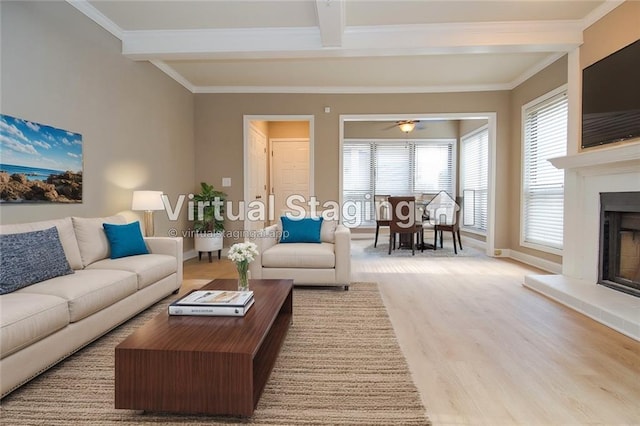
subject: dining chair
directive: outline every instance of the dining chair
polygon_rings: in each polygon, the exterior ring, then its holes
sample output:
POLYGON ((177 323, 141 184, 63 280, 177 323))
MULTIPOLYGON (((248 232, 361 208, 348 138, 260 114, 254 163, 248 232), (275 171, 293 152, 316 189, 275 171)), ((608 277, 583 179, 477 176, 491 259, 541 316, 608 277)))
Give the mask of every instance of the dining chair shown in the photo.
POLYGON ((427 204, 437 196, 437 193, 422 193, 420 197, 420 204, 421 202, 420 210, 422 229, 421 239, 423 248, 426 247, 431 249, 436 250, 437 246, 437 234, 434 225, 430 219, 429 214, 429 210, 426 208, 427 204), (424 235, 425 231, 434 231, 433 245, 425 243, 424 235))
POLYGON ((461 251, 462 249, 461 238, 459 224, 461 199, 457 196, 455 203, 452 207, 453 211, 449 212, 446 216, 446 221, 443 223, 436 222, 434 226, 436 244, 437 244, 438 234, 440 238, 440 247, 443 248, 443 232, 451 232, 453 241, 454 253, 457 255, 456 238, 461 251))
POLYGON ((396 197, 388 197, 390 208, 390 233, 388 254, 391 255, 392 247, 395 251, 395 240, 396 235, 407 235, 411 245, 412 255, 415 255, 415 251, 416 243, 420 241, 422 230, 422 224, 416 221, 416 209, 414 196, 396 197))
POLYGON ((378 239, 380 227, 390 227, 390 206, 388 201, 389 195, 374 195, 374 211, 376 223, 376 230, 375 234, 374 247, 376 247, 378 239))

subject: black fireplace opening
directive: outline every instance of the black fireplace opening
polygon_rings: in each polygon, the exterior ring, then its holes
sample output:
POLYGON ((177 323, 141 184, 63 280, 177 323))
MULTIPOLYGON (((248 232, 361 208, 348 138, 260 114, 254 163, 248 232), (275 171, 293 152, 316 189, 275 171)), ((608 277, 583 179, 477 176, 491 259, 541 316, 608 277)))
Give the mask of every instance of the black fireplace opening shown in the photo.
POLYGON ((600 238, 598 283, 626 293, 640 297, 640 192, 612 192, 608 193, 600 193, 600 203, 601 207, 600 220, 600 238))

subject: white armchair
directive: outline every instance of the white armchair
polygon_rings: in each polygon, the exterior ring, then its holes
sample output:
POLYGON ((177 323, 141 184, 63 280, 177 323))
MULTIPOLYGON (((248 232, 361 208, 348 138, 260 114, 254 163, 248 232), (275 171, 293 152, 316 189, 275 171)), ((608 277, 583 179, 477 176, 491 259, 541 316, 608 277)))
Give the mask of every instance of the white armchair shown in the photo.
POLYGON ((281 225, 273 225, 255 233, 251 239, 258 247, 259 254, 249 267, 251 278, 276 279, 294 279, 294 285, 314 285, 325 286, 329 285, 342 286, 347 291, 350 283, 351 260, 350 255, 350 229, 331 220, 324 220, 321 227, 321 243, 280 243, 282 231, 281 225))

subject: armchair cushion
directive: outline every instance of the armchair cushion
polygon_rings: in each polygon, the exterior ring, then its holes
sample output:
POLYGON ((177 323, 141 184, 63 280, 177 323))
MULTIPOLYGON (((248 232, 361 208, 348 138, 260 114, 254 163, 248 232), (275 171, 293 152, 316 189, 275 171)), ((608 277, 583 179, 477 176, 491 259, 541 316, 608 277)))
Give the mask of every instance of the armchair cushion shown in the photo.
POLYGON ((289 244, 277 244, 262 254, 262 266, 269 268, 308 268, 321 269, 326 268, 330 269, 335 267, 335 258, 334 245, 329 243, 310 244, 306 243, 291 243, 289 244))

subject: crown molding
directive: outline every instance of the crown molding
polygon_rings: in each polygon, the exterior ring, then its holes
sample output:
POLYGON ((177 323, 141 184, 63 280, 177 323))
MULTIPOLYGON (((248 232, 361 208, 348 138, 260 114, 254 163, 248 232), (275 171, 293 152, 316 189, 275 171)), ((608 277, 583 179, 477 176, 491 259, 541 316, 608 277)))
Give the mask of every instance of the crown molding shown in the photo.
POLYGON ((121 40, 123 39, 124 30, 103 14, 100 11, 90 4, 88 0, 65 0, 71 5, 109 32, 117 38, 121 40))
POLYGON ((187 79, 166 63, 162 61, 156 60, 150 60, 149 62, 151 63, 188 90, 192 93, 196 93, 196 87, 187 79))
POLYGON ((497 91, 510 90, 511 84, 494 84, 492 85, 470 85, 448 86, 434 86, 402 87, 394 86, 390 87, 348 86, 329 87, 319 86, 301 86, 297 87, 291 86, 194 86, 194 93, 215 93, 219 94, 226 93, 276 93, 299 94, 387 94, 420 93, 442 93, 465 92, 497 91))
POLYGON ((604 3, 595 9, 588 15, 582 20, 582 28, 583 30, 587 28, 592 25, 599 20, 616 8, 625 2, 625 0, 606 0, 604 3))
POLYGON ((547 57, 530 68, 511 82, 509 85, 510 86, 510 90, 515 88, 547 67, 562 57, 567 54, 564 51, 559 53, 552 53, 547 57))

